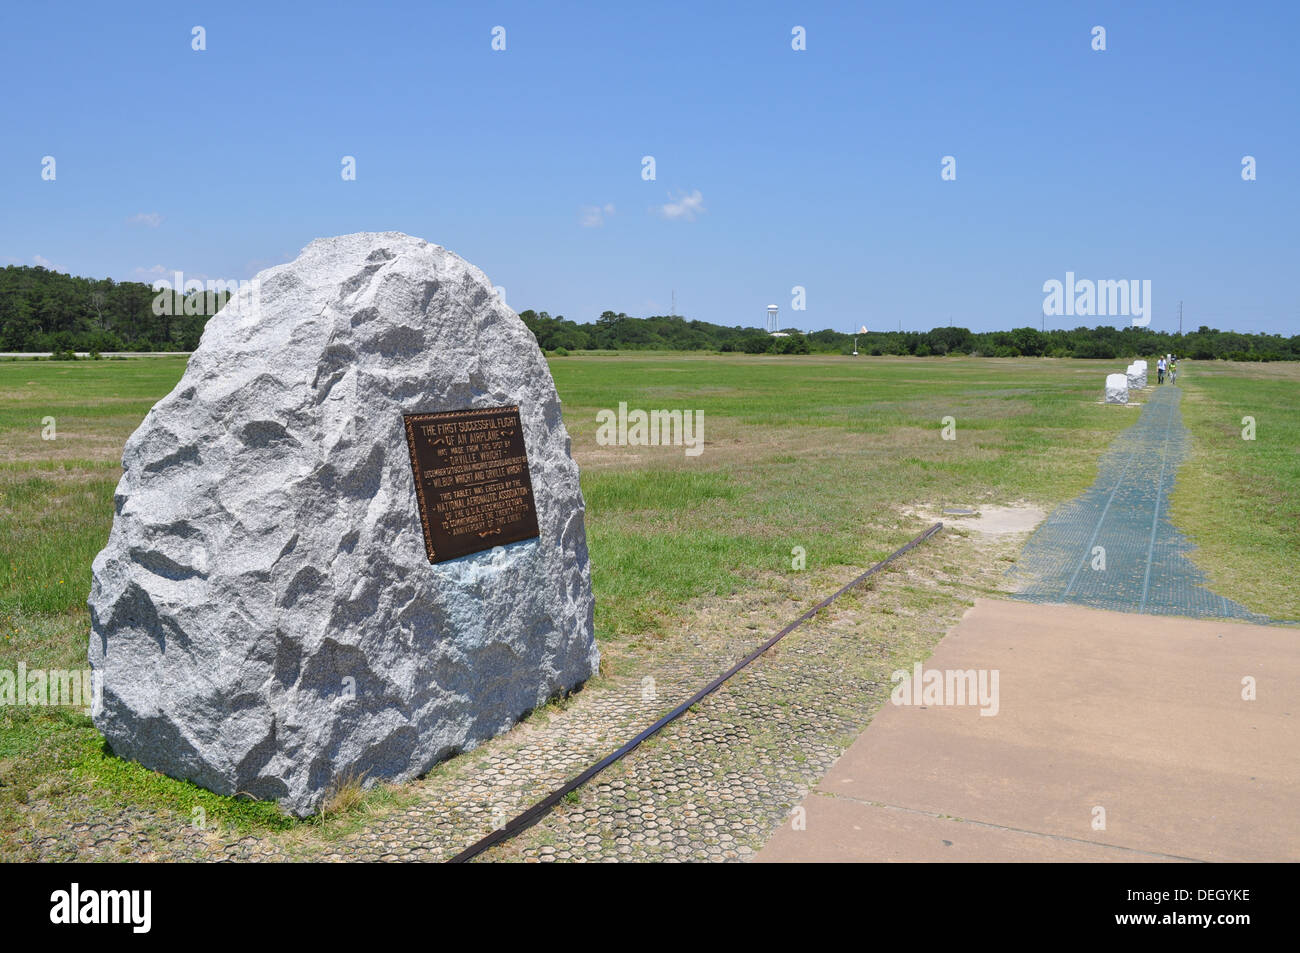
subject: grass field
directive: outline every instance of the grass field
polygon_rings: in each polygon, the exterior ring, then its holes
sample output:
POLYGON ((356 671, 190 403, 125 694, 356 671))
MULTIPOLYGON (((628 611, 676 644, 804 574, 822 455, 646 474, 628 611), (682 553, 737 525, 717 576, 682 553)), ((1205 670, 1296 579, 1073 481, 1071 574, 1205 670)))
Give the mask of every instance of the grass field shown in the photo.
POLYGON ((1186 393, 1182 406, 1184 421, 1194 436, 1193 460, 1181 470, 1172 502, 1172 518, 1199 547, 1191 557, 1209 576, 1215 591, 1277 619, 1300 620, 1300 589, 1294 578, 1300 547, 1300 368, 1293 364, 1206 364, 1193 365, 1189 374, 1180 373, 1179 384, 1186 393), (1246 417, 1254 420, 1254 439, 1243 439, 1246 417))
MULTIPOLYGON (((759 588, 774 574, 790 573, 793 548, 803 547, 809 569, 871 564, 923 528, 909 509, 1026 501, 1048 508, 1079 493, 1093 480, 1099 453, 1138 410, 1098 404, 1105 364, 1088 361, 647 355, 555 357, 551 364, 582 473, 600 640, 650 642, 679 622, 693 600, 759 588), (622 403, 632 408, 703 411, 704 453, 692 458, 679 447, 598 446, 596 413, 622 403), (945 417, 953 418, 954 440, 942 436, 945 417)), ((85 667, 90 564, 109 534, 122 444, 151 406, 180 379, 183 358, 91 362, 0 362, 0 669, 85 667)), ((1288 575, 1300 549, 1295 491, 1300 471, 1296 365, 1187 364, 1183 367, 1184 412, 1196 446, 1174 494, 1174 521, 1202 547, 1196 557, 1215 588, 1253 609, 1287 619, 1300 619, 1300 601, 1288 575), (1242 415, 1257 420, 1257 440, 1241 440, 1242 415)), ((110 757, 86 716, 68 711, 6 707, 0 714, 0 839, 12 833, 20 807, 32 797, 52 798, 76 779, 89 780, 106 807, 148 800, 255 828, 290 824, 269 805, 223 799, 110 757)))

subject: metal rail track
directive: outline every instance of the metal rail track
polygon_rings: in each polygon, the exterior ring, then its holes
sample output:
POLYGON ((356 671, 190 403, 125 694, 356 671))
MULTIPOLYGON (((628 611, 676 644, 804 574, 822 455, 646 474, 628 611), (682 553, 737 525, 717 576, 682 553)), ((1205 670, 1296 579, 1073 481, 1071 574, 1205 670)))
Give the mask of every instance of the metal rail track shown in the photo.
POLYGON ((894 560, 930 538, 944 527, 940 521, 932 526, 805 612, 725 672, 624 744, 553 791, 544 798, 503 825, 449 859, 448 863, 464 863, 492 847, 508 840, 535 824, 566 796, 618 761, 712 693, 805 622, 840 597, 878 572, 894 560))

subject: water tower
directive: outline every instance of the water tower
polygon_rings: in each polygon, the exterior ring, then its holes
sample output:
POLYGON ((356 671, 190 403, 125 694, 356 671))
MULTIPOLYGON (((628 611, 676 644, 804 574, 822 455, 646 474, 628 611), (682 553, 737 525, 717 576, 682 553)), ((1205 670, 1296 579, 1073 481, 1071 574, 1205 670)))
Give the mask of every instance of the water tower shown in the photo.
POLYGON ((779 309, 777 305, 771 304, 767 306, 767 329, 770 334, 779 331, 778 313, 779 309))

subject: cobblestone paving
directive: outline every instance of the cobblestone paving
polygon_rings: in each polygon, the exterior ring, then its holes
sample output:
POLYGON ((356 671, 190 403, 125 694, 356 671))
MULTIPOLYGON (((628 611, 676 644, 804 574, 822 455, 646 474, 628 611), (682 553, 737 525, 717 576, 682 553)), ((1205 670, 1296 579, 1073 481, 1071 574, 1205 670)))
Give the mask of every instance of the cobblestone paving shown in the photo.
POLYGON ((755 852, 790 813, 863 728, 890 693, 890 673, 926 653, 964 608, 928 587, 937 583, 918 567, 909 574, 884 585, 892 592, 847 596, 793 633, 685 716, 586 787, 576 805, 562 805, 536 827, 483 856, 483 860, 522 859, 526 861, 742 861, 755 852), (881 596, 902 596, 908 610, 882 611, 881 596))
MULTIPOLYGON (((860 589, 843 597, 638 750, 585 786, 536 826, 479 857, 491 861, 744 860, 758 848, 862 729, 889 694, 889 673, 925 656, 975 597, 1006 585, 1001 572, 1023 538, 983 538, 957 530, 939 534, 860 589)), ((397 802, 318 825, 305 823, 289 831, 253 835, 193 828, 190 817, 133 808, 107 817, 90 792, 59 797, 59 813, 38 797, 28 805, 23 860, 211 860, 440 861, 455 854, 621 744, 861 570, 839 566, 832 570, 776 576, 740 595, 699 602, 677 635, 603 647, 613 672, 574 696, 567 705, 536 712, 512 731, 435 769, 421 781, 395 787, 397 802)))

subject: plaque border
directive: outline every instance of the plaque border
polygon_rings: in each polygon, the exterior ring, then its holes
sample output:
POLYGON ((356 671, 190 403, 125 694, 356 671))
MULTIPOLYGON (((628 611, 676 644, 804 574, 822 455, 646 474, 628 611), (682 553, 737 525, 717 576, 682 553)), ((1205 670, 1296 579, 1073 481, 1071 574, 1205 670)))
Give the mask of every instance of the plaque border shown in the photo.
MULTIPOLYGON (((430 412, 420 412, 402 415, 408 451, 420 518, 421 528, 427 556, 431 565, 437 563, 436 553, 433 544, 423 483, 419 475, 420 470, 415 448, 414 424, 425 421, 449 417, 471 418, 513 411, 519 416, 521 431, 520 438, 523 445, 533 509, 536 518, 536 496, 532 489, 531 472, 527 459, 528 448, 522 432, 523 424, 520 405, 511 405, 430 412)), ((502 542, 495 545, 505 545, 509 543, 537 539, 541 536, 539 523, 537 535, 502 542)), ((492 546, 475 552, 482 552, 496 547, 492 546)), ((475 554, 471 552, 461 555, 466 556, 475 554)))

